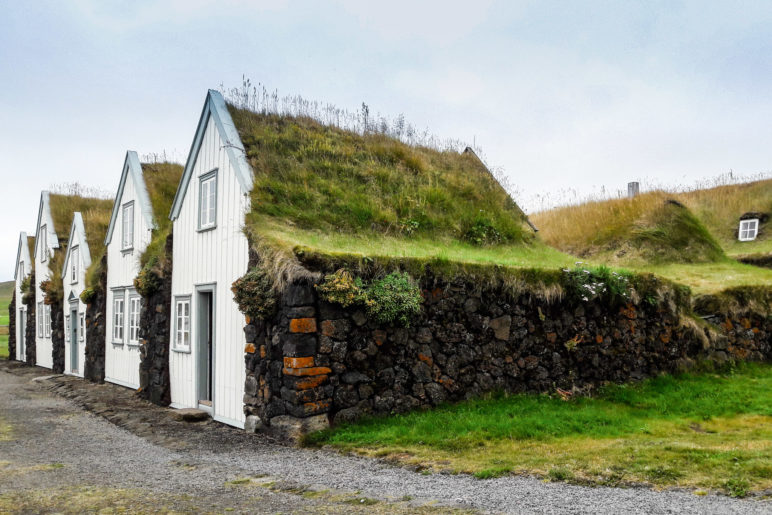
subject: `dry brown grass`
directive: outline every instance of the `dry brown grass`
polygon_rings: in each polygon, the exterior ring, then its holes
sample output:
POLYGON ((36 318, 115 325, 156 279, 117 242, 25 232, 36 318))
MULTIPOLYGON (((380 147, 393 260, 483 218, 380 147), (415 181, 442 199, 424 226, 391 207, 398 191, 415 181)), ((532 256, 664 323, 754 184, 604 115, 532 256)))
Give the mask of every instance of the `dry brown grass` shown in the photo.
POLYGON ((744 184, 727 185, 681 193, 672 193, 657 191, 642 194, 633 199, 624 198, 605 200, 596 200, 536 213, 531 218, 540 230, 540 235, 546 243, 566 252, 581 256, 592 255, 620 247, 634 228, 646 225, 652 213, 668 199, 677 200, 689 208, 728 253, 757 252, 772 251, 772 236, 762 234, 758 240, 749 244, 735 241, 739 216, 750 211, 772 212, 772 180, 762 180, 744 184))

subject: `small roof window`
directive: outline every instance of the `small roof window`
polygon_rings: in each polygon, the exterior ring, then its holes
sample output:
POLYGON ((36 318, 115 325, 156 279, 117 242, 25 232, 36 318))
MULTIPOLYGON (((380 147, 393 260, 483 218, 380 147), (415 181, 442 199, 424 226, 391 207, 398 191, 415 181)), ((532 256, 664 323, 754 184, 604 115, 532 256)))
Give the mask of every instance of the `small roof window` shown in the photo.
POLYGON ((738 236, 739 241, 750 241, 755 240, 758 234, 759 219, 755 218, 753 219, 748 219, 740 221, 738 236))

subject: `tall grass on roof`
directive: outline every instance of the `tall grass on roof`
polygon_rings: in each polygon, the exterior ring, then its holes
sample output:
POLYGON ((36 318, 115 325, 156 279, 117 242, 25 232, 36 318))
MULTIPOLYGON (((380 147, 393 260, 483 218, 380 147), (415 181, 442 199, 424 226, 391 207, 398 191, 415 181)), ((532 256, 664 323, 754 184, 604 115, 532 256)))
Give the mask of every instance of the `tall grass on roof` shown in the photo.
POLYGON ((164 246, 167 238, 171 232, 172 224, 169 215, 173 201, 183 170, 182 165, 165 161, 149 163, 142 163, 143 176, 148 192, 153 210, 156 227, 153 232, 151 242, 140 257, 140 264, 143 268, 151 259, 160 257, 163 253, 164 246))
POLYGON ((83 196, 82 189, 74 188, 70 184, 68 192, 74 190, 75 194, 50 193, 50 210, 60 247, 49 260, 50 278, 47 285, 46 292, 48 298, 61 300, 63 296, 62 279, 62 271, 73 218, 75 212, 80 212, 83 219, 86 237, 92 259, 92 265, 87 272, 87 277, 92 276, 104 252, 104 240, 112 211, 113 199, 108 199, 83 196))
POLYGON ((280 219, 301 228, 340 233, 377 234, 405 237, 448 237, 485 244, 525 244, 534 240, 531 231, 524 226, 524 215, 508 194, 473 154, 444 151, 409 145, 382 134, 359 134, 335 127, 325 126, 312 119, 255 113, 229 105, 235 123, 246 149, 246 156, 256 174, 252 197, 252 209, 247 218, 247 225, 259 226, 261 217, 280 219))

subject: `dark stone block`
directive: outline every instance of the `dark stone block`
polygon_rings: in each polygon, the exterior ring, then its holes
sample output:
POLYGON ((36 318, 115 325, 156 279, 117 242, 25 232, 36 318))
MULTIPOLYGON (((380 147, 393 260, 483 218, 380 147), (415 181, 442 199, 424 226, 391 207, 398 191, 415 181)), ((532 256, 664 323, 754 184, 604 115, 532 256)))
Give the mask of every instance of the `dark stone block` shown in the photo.
POLYGON ((311 334, 285 334, 282 339, 283 344, 282 349, 283 355, 287 357, 304 357, 316 355, 317 341, 316 336, 311 334))
POLYGON ((315 298, 313 286, 308 284, 298 283, 293 283, 286 287, 283 293, 282 298, 285 305, 291 307, 306 306, 314 304, 315 298))
POLYGON ((244 326, 243 330, 245 335, 245 339, 247 343, 254 343, 257 337, 257 329, 254 325, 250 324, 244 326))

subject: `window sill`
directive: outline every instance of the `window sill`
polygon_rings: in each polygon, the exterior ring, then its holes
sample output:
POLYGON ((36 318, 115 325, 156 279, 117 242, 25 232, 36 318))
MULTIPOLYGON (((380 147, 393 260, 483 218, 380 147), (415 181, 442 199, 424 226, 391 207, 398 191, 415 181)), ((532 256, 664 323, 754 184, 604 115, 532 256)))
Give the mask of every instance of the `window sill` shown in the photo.
POLYGON ((135 348, 140 346, 140 344, 138 341, 134 342, 131 342, 131 341, 126 344, 130 347, 134 347, 135 348))
POLYGON ((199 227, 197 230, 198 233, 202 233, 206 232, 211 231, 217 228, 217 226, 216 224, 212 226, 203 227, 199 227))
POLYGON ((189 348, 177 348, 173 347, 171 351, 183 354, 189 354, 191 353, 191 349, 189 348))
POLYGON ((118 341, 113 341, 110 343, 114 346, 124 346, 124 342, 118 341))
POLYGON ((123 248, 121 249, 121 253, 122 255, 133 254, 134 249, 133 247, 129 247, 127 248, 123 248))

